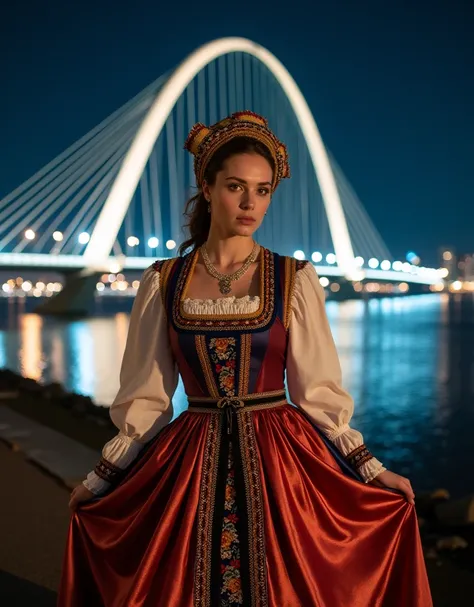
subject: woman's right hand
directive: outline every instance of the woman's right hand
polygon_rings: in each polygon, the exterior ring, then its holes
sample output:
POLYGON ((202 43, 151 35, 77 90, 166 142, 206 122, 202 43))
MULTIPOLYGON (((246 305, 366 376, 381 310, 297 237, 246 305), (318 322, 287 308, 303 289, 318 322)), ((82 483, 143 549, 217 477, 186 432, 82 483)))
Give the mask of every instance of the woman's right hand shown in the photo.
POLYGON ((94 497, 94 493, 87 489, 82 483, 73 489, 71 494, 69 504, 69 508, 73 511, 75 511, 78 505, 82 502, 90 500, 94 497))

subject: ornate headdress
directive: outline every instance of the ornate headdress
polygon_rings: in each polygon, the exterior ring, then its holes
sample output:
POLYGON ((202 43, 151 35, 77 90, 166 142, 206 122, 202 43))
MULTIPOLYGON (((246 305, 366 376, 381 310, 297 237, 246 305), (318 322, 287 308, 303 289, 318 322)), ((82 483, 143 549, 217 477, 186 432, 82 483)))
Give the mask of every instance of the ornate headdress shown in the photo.
POLYGON ((217 149, 235 137, 247 137, 258 141, 265 145, 273 158, 275 166, 272 189, 275 190, 280 180, 290 176, 290 171, 286 146, 281 142, 277 138, 269 128, 267 120, 261 116, 250 111, 242 111, 233 114, 217 123, 208 127, 201 123, 194 124, 183 147, 194 155, 194 170, 198 187, 202 185, 207 164, 217 149))

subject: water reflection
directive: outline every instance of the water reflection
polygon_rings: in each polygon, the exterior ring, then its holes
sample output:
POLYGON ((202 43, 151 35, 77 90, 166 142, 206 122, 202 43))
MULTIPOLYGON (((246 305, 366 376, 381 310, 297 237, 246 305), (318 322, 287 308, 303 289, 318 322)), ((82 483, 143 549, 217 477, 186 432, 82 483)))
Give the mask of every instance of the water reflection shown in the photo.
MULTIPOLYGON (((474 451, 471 431, 474 421, 474 366, 473 297, 426 296, 365 301, 328 302, 327 310, 340 356, 345 385, 357 402, 353 425, 362 431, 370 448, 388 467, 411 477, 417 488, 446 485, 456 493, 465 492, 474 461, 474 451)), ((118 388, 119 374, 128 328, 128 314, 120 313, 110 316, 70 322, 47 319, 13 310, 7 302, 0 302, 4 325, 0 330, 0 366, 14 369, 29 377, 45 382, 58 381, 69 390, 89 395, 101 405, 112 401, 118 388)), ((175 417, 186 407, 183 384, 180 382, 174 401, 175 417)))

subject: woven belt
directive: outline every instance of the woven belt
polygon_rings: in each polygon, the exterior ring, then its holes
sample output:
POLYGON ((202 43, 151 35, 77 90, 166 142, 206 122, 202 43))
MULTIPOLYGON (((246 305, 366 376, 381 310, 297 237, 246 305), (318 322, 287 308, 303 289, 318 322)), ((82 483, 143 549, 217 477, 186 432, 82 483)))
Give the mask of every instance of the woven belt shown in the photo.
POLYGON ((222 397, 217 398, 211 397, 189 397, 188 402, 189 406, 188 411, 199 412, 225 412, 227 417, 227 433, 232 434, 232 422, 233 412, 237 413, 238 410, 256 410, 270 408, 287 404, 286 394, 285 390, 277 390, 277 391, 257 393, 242 396, 222 397))

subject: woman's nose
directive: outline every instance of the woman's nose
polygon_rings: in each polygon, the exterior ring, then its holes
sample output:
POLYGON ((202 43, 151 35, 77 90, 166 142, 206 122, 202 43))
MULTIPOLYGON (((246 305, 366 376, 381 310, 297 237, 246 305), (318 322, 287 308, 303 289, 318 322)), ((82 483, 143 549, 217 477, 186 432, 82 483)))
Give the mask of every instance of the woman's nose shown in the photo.
POLYGON ((240 206, 244 208, 254 208, 255 206, 254 196, 252 193, 246 192, 245 192, 242 197, 240 206))

